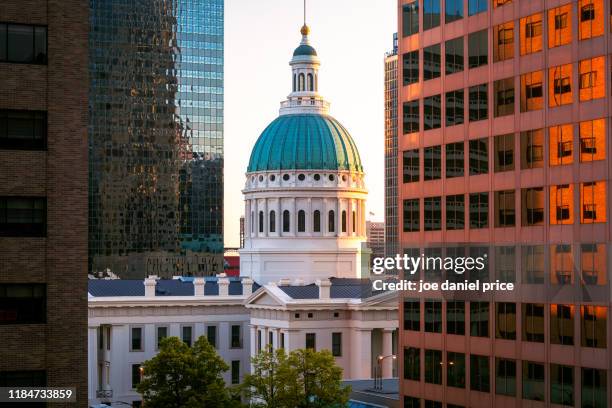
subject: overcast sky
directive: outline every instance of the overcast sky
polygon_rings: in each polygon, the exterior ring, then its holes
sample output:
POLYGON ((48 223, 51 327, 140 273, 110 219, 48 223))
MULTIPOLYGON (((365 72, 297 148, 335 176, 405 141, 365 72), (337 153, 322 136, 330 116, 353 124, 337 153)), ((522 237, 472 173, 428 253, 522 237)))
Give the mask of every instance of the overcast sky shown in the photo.
MULTIPOLYGON (((299 31, 303 20, 303 0, 225 0, 225 195, 224 230, 226 247, 239 247, 239 219, 244 211, 242 189, 251 149, 263 129, 278 116, 279 103, 291 92, 291 72, 288 63, 301 38, 299 31)), ((396 0, 307 0, 307 22, 311 29, 310 39, 321 60, 319 79, 319 91, 331 104, 331 114, 347 128, 357 144, 367 176, 366 181, 369 192, 368 211, 375 213, 368 218, 382 222, 384 218, 384 54, 392 48, 392 36, 396 29, 396 0)))

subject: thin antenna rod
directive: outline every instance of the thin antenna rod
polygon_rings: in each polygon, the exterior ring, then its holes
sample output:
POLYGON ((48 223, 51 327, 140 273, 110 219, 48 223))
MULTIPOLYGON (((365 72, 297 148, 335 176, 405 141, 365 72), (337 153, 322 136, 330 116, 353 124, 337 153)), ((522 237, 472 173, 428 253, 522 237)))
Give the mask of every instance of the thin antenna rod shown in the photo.
POLYGON ((304 25, 306 25, 306 0, 304 0, 304 25))

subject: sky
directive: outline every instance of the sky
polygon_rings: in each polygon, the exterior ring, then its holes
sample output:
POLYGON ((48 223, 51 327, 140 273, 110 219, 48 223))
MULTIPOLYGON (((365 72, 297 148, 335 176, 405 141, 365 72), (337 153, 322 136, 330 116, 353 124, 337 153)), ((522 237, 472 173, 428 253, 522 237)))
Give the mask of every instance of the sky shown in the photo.
MULTIPOLYGON (((225 156, 224 233, 225 247, 239 247, 239 218, 244 212, 242 190, 251 149, 266 126, 278 116, 279 103, 291 92, 291 71, 288 63, 301 38, 299 30, 303 22, 303 0, 225 0, 225 101, 224 150, 225 156)), ((331 114, 349 130, 358 147, 364 167, 369 195, 367 204, 370 220, 384 221, 384 55, 392 49, 392 37, 397 25, 396 0, 307 0, 307 24, 311 27, 310 40, 321 60, 319 75, 319 93, 331 103, 331 114)))

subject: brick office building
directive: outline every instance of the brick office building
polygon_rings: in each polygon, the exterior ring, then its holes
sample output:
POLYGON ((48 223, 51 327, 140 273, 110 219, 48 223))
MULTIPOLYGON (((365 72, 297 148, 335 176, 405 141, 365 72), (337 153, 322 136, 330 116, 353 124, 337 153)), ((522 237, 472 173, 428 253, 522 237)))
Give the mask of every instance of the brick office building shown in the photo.
POLYGON ((77 387, 78 406, 85 406, 87 399, 87 294, 87 56, 88 10, 86 0, 5 0, 0 3, 0 345, 0 386, 28 386, 77 387))
POLYGON ((439 292, 420 297, 406 293, 401 303, 400 330, 401 392, 405 407, 438 407, 543 406, 566 405, 601 407, 612 406, 610 335, 610 260, 607 255, 612 233, 609 222, 610 134, 610 4, 601 0, 548 1, 532 0, 402 0, 398 2, 399 24, 399 166, 400 246, 405 251, 443 255, 472 254, 481 246, 490 249, 488 268, 478 279, 516 282, 514 292, 477 297, 456 295, 450 300, 439 292))

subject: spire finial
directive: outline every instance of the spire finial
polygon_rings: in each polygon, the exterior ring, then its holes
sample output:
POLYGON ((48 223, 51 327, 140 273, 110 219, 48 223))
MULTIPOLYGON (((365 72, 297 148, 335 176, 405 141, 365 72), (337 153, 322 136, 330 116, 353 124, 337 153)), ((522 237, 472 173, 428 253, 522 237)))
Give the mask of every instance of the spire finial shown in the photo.
POLYGON ((303 20, 303 25, 300 31, 303 36, 307 36, 309 34, 310 30, 307 24, 306 23, 306 0, 303 0, 303 16, 304 22, 303 20))

